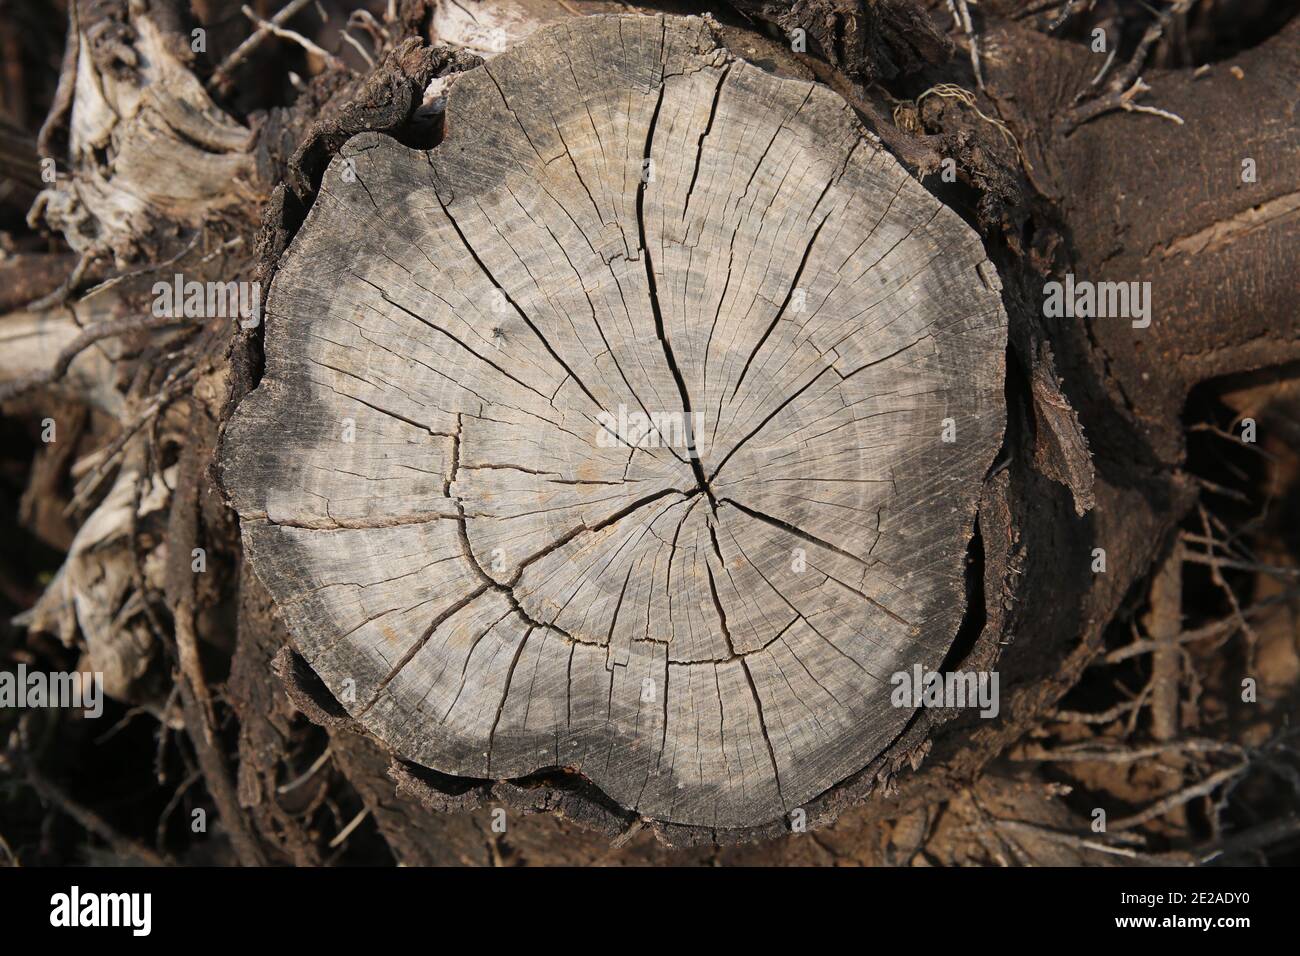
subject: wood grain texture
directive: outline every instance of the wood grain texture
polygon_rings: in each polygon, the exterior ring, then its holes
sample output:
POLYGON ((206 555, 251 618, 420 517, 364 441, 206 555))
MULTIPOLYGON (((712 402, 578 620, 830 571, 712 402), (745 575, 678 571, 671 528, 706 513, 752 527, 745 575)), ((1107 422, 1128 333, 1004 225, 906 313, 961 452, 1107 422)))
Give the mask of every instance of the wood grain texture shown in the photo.
POLYGON ((769 823, 862 768, 903 730, 913 711, 890 706, 891 673, 942 664, 965 607, 964 561, 983 478, 1002 440, 1005 319, 995 274, 974 232, 905 173, 836 95, 819 85, 774 77, 718 48, 705 20, 611 15, 555 24, 453 83, 443 144, 424 154, 375 133, 353 137, 326 171, 318 200, 282 262, 266 310, 266 375, 228 426, 222 471, 254 567, 279 605, 298 649, 352 714, 403 757, 453 775, 505 779, 559 767, 583 776, 620 804, 650 819, 720 829, 769 823), (943 442, 944 419, 953 419, 956 441, 943 442))

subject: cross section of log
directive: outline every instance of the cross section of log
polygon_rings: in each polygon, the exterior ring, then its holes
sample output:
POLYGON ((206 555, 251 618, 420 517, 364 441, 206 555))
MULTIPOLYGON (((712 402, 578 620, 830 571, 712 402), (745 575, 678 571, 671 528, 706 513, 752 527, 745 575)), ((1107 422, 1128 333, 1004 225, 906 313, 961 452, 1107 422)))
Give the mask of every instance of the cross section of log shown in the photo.
POLYGON ((502 780, 560 768, 583 776, 616 802, 651 820, 725 829, 769 823, 865 767, 904 729, 914 710, 891 704, 891 674, 942 665, 966 608, 964 564, 982 481, 1002 440, 1005 319, 996 276, 974 232, 906 174, 829 89, 771 75, 718 47, 705 20, 611 15, 556 24, 453 83, 444 142, 426 154, 371 133, 352 138, 326 171, 317 202, 279 267, 266 310, 266 375, 228 426, 222 469, 255 568, 279 604, 297 647, 349 712, 404 758, 454 775, 502 780))

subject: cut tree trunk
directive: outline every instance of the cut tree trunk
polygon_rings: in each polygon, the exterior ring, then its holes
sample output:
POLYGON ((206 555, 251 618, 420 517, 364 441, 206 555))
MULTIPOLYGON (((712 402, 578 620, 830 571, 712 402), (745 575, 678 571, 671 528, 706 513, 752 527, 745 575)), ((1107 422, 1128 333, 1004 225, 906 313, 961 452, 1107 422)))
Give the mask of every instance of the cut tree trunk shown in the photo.
POLYGON ((445 773, 480 779, 515 778, 554 768, 582 775, 624 808, 650 820, 716 829, 766 825, 867 766, 906 726, 916 706, 896 701, 891 674, 939 668, 959 631, 965 604, 965 560, 982 481, 1003 438, 1006 323, 995 272, 973 230, 924 190, 863 130, 841 98, 818 84, 775 77, 725 52, 700 19, 602 16, 546 29, 451 86, 445 142, 424 154, 375 133, 350 139, 325 174, 319 198, 281 264, 267 304, 266 375, 226 430, 224 475, 254 567, 282 610, 297 648, 356 720, 405 758, 445 773))
MULTIPOLYGON (((240 861, 320 863, 374 835, 346 815, 363 808, 401 862, 667 859, 642 830, 669 845, 753 842, 806 826, 823 832, 694 858, 768 860, 861 851, 882 819, 984 826, 985 806, 946 816, 994 759, 1041 726, 1127 617, 1195 495, 1179 413, 1190 389, 1207 378, 1300 359, 1292 299, 1300 223, 1292 104, 1300 19, 1206 71, 1152 69, 1140 56, 1093 84, 1104 58, 1044 31, 1016 0, 989 0, 965 37, 936 0, 735 0, 716 22, 603 16, 628 4, 402 0, 365 23, 374 58, 313 32, 336 51, 287 110, 238 88, 253 66, 193 56, 180 3, 74 0, 62 79, 39 149, 68 145, 32 216, 64 236, 60 254, 0 258, 13 312, 0 317, 0 399, 7 415, 43 418, 56 399, 90 403, 122 420, 73 469, 79 545, 25 623, 101 657, 122 651, 123 701, 150 708, 188 737, 204 782, 183 799, 214 807, 240 861), (167 332, 148 314, 151 283, 178 273, 190 281, 274 281, 263 329, 208 315, 167 332), (1043 282, 1070 274, 1103 282, 1152 278, 1152 326, 1043 316, 1043 282), (890 677, 911 669, 999 673, 998 719, 957 708, 893 706, 890 677), (509 840, 487 835, 487 802, 511 809, 509 840), (161 694, 133 678, 162 671, 161 694), (1151 90, 1124 95, 1139 68, 1151 90)), ((1090 836, 1089 821, 1057 801, 1059 829, 1090 836)))

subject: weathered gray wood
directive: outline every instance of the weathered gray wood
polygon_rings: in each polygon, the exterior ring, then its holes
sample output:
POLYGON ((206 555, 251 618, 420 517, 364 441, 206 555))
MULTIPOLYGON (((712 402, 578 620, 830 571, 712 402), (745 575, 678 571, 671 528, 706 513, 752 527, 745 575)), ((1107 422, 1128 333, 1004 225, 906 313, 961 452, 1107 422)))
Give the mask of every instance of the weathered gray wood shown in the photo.
POLYGON ((863 767, 903 729, 912 711, 889 704, 892 672, 940 665, 964 614, 964 560, 982 480, 1002 439, 1005 319, 994 273, 975 234, 906 174, 836 95, 818 85, 774 77, 720 49, 698 18, 591 17, 546 28, 451 86, 445 142, 424 155, 374 133, 352 138, 326 172, 318 200, 278 271, 267 308, 266 375, 227 428, 224 472, 254 566, 280 606, 298 648, 350 712, 405 758, 454 774, 506 779, 557 766, 583 775, 619 803, 648 818, 707 827, 746 827, 774 820, 863 767), (620 416, 699 418, 694 435, 640 443, 617 425, 620 416))

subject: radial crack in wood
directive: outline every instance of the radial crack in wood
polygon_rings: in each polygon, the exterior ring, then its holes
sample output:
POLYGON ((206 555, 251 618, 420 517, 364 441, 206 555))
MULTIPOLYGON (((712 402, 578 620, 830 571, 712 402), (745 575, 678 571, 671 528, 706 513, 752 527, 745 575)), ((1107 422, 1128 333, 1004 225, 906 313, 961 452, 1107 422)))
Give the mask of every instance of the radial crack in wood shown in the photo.
POLYGON ((580 774, 620 804, 648 819, 712 828, 754 827, 774 820, 870 764, 906 726, 913 709, 890 705, 892 673, 942 664, 966 606, 964 563, 983 478, 1002 440, 1005 317, 993 271, 974 232, 910 178, 829 89, 771 75, 719 48, 705 20, 612 15, 556 24, 453 82, 444 143, 423 155, 376 133, 353 137, 328 168, 314 207, 281 264, 267 306, 265 377, 228 426, 223 473, 254 566, 281 608, 298 648, 351 713, 402 757, 451 774, 505 780, 556 767, 580 774))

